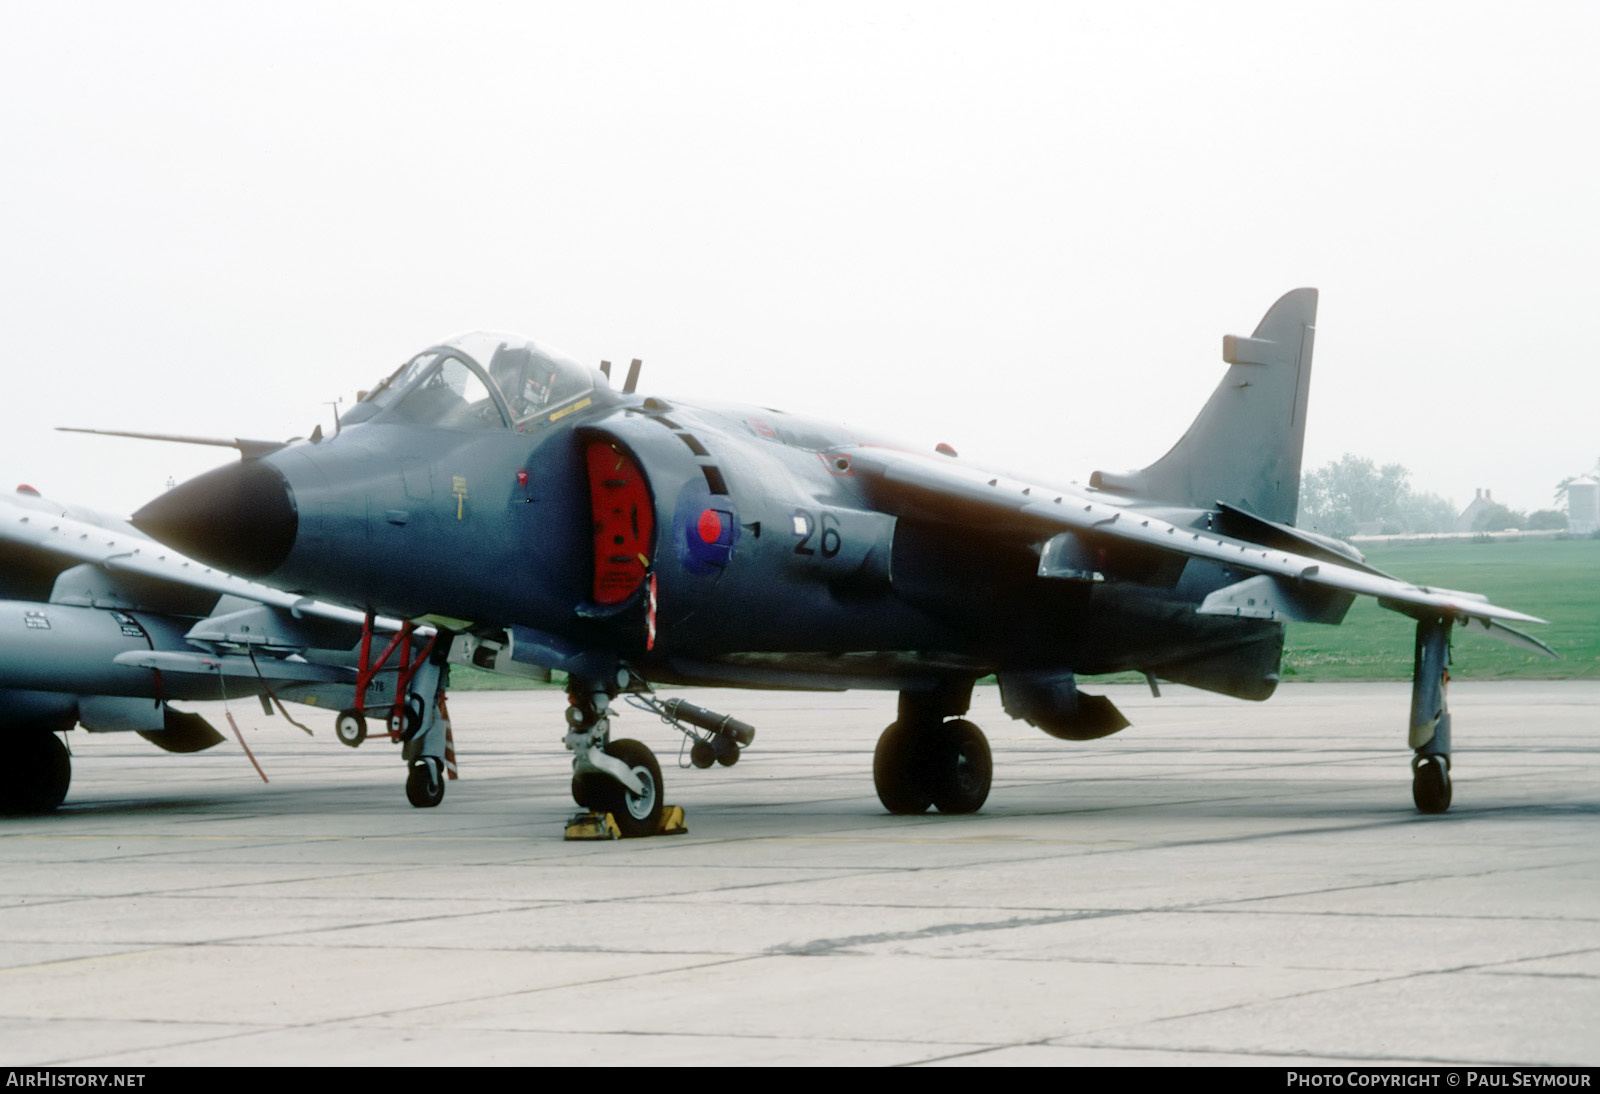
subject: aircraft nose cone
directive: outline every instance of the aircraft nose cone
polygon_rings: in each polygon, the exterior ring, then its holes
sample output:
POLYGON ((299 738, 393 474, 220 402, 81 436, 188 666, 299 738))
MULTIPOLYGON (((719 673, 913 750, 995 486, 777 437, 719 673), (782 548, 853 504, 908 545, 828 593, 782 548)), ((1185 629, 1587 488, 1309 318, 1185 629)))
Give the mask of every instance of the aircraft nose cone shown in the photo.
POLYGON ((293 495, 282 473, 260 460, 246 460, 202 474, 151 501, 132 516, 131 523, 147 535, 199 561, 242 576, 263 577, 278 569, 287 557, 298 533, 298 517, 293 495))

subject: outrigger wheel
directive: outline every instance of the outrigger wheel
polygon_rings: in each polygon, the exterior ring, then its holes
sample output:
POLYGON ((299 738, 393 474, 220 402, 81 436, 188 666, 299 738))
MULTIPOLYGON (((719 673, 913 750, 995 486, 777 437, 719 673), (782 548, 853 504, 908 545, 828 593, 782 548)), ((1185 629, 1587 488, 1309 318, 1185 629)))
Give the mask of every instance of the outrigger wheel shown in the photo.
POLYGON ((1413 800, 1419 812, 1426 814, 1440 814, 1448 811, 1452 798, 1452 790, 1449 772, 1450 763, 1448 755, 1417 755, 1413 760, 1413 800))

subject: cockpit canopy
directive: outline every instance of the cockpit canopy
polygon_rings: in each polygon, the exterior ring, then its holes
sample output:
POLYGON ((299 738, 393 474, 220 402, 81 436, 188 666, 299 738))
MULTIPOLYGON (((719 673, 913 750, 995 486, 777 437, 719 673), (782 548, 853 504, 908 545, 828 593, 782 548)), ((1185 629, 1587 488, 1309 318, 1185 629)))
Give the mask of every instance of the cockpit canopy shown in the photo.
POLYGON ((595 387, 593 371, 522 336, 474 331, 418 354, 362 398, 343 420, 347 424, 369 419, 456 429, 515 429, 523 432, 587 405, 595 387))

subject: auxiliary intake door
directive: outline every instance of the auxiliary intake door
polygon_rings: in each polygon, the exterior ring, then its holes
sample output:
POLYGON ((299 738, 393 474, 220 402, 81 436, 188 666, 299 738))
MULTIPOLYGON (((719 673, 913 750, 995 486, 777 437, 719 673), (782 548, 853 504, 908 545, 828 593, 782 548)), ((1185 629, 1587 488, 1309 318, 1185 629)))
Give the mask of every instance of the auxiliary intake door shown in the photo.
POLYGON ((615 443, 593 437, 586 442, 586 455, 593 519, 593 602, 599 605, 617 605, 631 598, 643 585, 653 557, 654 510, 650 492, 642 470, 632 456, 615 443))

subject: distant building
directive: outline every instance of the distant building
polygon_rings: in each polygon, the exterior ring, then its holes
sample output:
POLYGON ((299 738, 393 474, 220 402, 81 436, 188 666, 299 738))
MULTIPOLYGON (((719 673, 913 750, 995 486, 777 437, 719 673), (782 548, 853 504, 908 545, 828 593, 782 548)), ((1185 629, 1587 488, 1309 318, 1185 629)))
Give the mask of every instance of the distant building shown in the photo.
POLYGON ((1600 482, 1591 477, 1580 477, 1567 485, 1567 499, 1569 532, 1578 535, 1586 535, 1600 532, 1600 482))
POLYGON ((1454 528, 1455 532, 1470 532, 1475 531, 1475 524, 1480 514, 1487 508, 1495 504, 1488 489, 1477 489, 1474 501, 1469 504, 1456 519, 1454 528))

